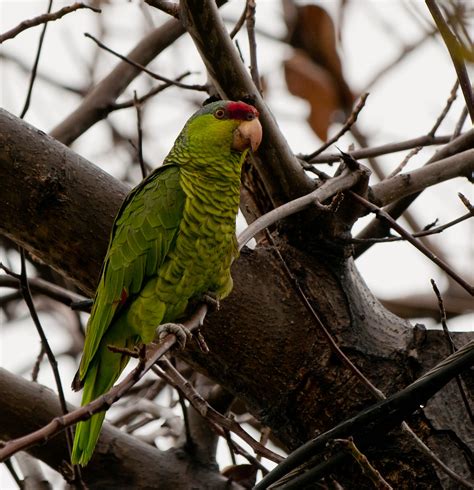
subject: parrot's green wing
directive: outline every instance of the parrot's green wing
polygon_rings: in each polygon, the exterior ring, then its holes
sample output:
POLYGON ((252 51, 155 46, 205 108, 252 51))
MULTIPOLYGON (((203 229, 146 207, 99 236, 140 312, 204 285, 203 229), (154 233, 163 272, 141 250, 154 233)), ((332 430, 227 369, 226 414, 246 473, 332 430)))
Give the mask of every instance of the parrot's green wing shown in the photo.
POLYGON ((155 275, 163 262, 176 237, 182 217, 185 200, 185 195, 180 185, 178 166, 168 164, 157 169, 140 184, 128 195, 118 213, 112 229, 109 247, 107 252, 87 329, 87 334, 78 378, 83 379, 105 333, 116 315, 129 298, 139 293, 147 279, 155 275))

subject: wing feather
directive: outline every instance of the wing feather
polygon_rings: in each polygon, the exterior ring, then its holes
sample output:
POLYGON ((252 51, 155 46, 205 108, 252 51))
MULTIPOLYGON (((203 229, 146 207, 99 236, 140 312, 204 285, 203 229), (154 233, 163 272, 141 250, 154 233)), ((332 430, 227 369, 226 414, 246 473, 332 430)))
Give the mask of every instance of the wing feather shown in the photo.
POLYGON ((137 294, 149 278, 156 274, 173 244, 181 221, 185 200, 185 196, 179 182, 179 168, 174 165, 167 165, 157 169, 128 195, 118 213, 114 223, 108 248, 87 329, 84 350, 79 373, 83 380, 89 365, 97 350, 101 340, 114 320, 114 315, 119 315, 125 296, 137 294))

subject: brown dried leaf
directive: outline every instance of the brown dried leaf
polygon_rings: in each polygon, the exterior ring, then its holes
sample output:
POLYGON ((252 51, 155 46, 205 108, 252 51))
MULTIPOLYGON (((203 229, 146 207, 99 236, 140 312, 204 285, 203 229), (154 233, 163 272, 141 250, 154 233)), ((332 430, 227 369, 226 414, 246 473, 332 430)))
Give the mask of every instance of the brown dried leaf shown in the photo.
POLYGON ((312 108, 309 122, 312 128, 320 138, 326 139, 327 130, 334 117, 334 112, 340 110, 347 114, 350 110, 354 101, 354 97, 344 78, 341 62, 337 50, 337 40, 333 21, 325 9, 317 5, 309 5, 297 6, 293 0, 283 0, 284 14, 288 29, 288 43, 300 51, 295 57, 285 63, 285 71, 288 87, 290 92, 308 100, 312 108), (306 61, 302 62, 303 52, 306 56, 306 61), (302 77, 298 83, 297 77, 302 77))
POLYGON ((316 64, 304 53, 296 51, 292 58, 284 62, 284 68, 286 81, 288 89, 293 95, 303 98, 309 102, 311 109, 308 122, 313 130, 322 141, 326 140, 328 129, 333 119, 333 114, 340 109, 339 97, 334 85, 333 79, 327 71, 316 64))

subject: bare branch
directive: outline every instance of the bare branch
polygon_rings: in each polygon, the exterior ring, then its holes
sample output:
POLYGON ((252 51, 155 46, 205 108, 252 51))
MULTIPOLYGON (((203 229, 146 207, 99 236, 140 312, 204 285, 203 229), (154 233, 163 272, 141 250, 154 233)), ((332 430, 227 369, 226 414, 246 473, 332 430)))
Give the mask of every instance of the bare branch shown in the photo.
POLYGON ((260 119, 263 129, 264 138, 259 149, 259 154, 265 161, 265 165, 258 165, 257 171, 268 188, 274 206, 280 205, 287 201, 311 191, 313 186, 311 181, 306 175, 291 151, 274 118, 259 93, 241 60, 232 42, 214 1, 208 0, 198 3, 188 0, 181 0, 180 4, 182 21, 192 38, 220 95, 224 98, 239 100, 250 97, 255 100, 255 104, 260 114, 260 119))
MULTIPOLYGON (((274 462, 280 463, 284 458, 263 446, 246 432, 233 420, 222 415, 208 404, 182 375, 173 367, 169 361, 165 359, 159 363, 163 371, 155 371, 160 376, 164 376, 169 383, 183 393, 194 408, 203 417, 209 421, 215 427, 215 425, 233 432, 245 441, 257 453, 274 462)), ((222 429, 218 431, 224 437, 224 432, 222 429)))
MULTIPOLYGON (((217 490, 241 490, 240 486, 233 484, 219 474, 215 467, 199 465, 189 472, 194 457, 182 451, 161 451, 149 444, 144 443, 105 422, 100 437, 94 456, 88 465, 83 470, 83 478, 88 488, 132 488, 136 490, 144 490, 152 488, 168 488, 172 485, 179 488, 199 487, 204 481, 217 490)), ((3 441, 21 436, 44 426, 61 413, 56 393, 46 387, 0 368, 0 391, 2 395, 2 402, 0 406, 0 437, 3 441)), ((68 480, 71 476, 71 470, 67 461, 66 443, 62 433, 48 440, 46 444, 39 445, 29 448, 28 453, 42 461, 61 474, 68 480)), ((70 412, 76 407, 69 405, 70 412)))
POLYGON ((69 13, 82 9, 88 9, 101 14, 101 9, 79 2, 78 2, 68 6, 64 7, 56 12, 43 14, 31 19, 23 21, 16 27, 0 35, 0 44, 2 44, 5 40, 13 38, 25 30, 36 26, 60 19, 61 18, 69 13))
MULTIPOLYGON (((73 303, 82 301, 86 299, 85 297, 39 278, 32 277, 28 280, 31 292, 38 294, 42 294, 62 303, 69 307, 73 303)), ((0 287, 18 289, 20 289, 20 280, 10 275, 0 275, 0 287)))
MULTIPOLYGON (((36 74, 38 66, 43 44, 46 32, 47 23, 45 23, 42 30, 40 35, 37 49, 35 58, 31 72, 29 84, 26 99, 23 108, 19 117, 23 119, 29 109, 34 83, 36 79, 36 74)), ((49 0, 47 14, 51 13, 52 3, 53 0, 49 0)))
MULTIPOLYGON (((45 441, 80 421, 87 420, 94 414, 108 409, 114 403, 118 400, 148 372, 159 359, 174 346, 177 341, 175 334, 168 334, 160 344, 150 344, 147 349, 146 356, 130 374, 125 377, 123 381, 119 383, 106 393, 92 402, 62 416, 54 418, 51 422, 40 429, 22 437, 7 442, 0 450, 0 463, 17 452, 25 449, 37 444, 45 441)), ((184 324, 191 332, 200 326, 207 311, 207 305, 201 305, 196 311, 184 324)))
POLYGON ((93 40, 99 47, 108 52, 112 54, 134 67, 142 71, 153 78, 160 81, 166 82, 167 84, 174 85, 178 87, 190 90, 201 91, 207 91, 207 85, 191 85, 180 82, 176 80, 173 80, 155 73, 148 69, 144 66, 121 54, 113 50, 97 39, 89 33, 85 33, 84 36, 93 40))
MULTIPOLYGON (((141 96, 137 98, 137 103, 142 104, 150 98, 168 88, 176 84, 174 82, 179 82, 184 78, 192 73, 188 71, 179 76, 170 83, 164 83, 152 88, 148 92, 141 96)), ((110 112, 118 110, 129 108, 135 106, 135 99, 131 99, 120 103, 114 103, 109 105, 110 112)))
MULTIPOLYGON (((474 128, 454 139, 440 149, 426 162, 425 166, 435 162, 452 156, 463 151, 472 149, 474 146, 474 128)), ((386 223, 379 220, 373 220, 360 232, 357 238, 368 238, 386 236, 390 227, 386 223)), ((421 193, 421 191, 405 197, 387 206, 385 210, 392 218, 396 219, 402 214, 421 193)), ((355 247, 355 256, 358 257, 372 246, 367 243, 355 247)))
POLYGON ((411 172, 400 174, 376 184, 372 188, 371 201, 383 206, 402 198, 419 192, 431 186, 450 179, 463 176, 467 178, 470 178, 474 169, 474 148, 435 162, 429 165, 424 166, 411 172))
POLYGON ((451 31, 444 18, 435 0, 426 0, 426 4, 437 26, 452 59, 465 100, 468 111, 472 122, 474 123, 474 99, 471 84, 465 63, 462 54, 461 56, 462 48, 456 37, 451 31))
POLYGON ((246 24, 248 36, 250 56, 250 70, 253 81, 259 92, 262 93, 262 88, 261 86, 257 60, 257 48, 255 34, 255 26, 256 4, 256 0, 247 0, 246 3, 247 9, 246 20, 246 24))
MULTIPOLYGON (((55 357, 40 321, 34 303, 29 286, 26 270, 25 252, 22 247, 20 251, 21 267, 21 271, 19 275, 12 272, 0 263, 0 268, 20 281, 20 289, 33 321, 41 341, 42 348, 46 354, 52 370, 58 392, 61 408, 64 415, 67 415, 68 411, 65 397, 57 362, 55 357)), ((71 430, 69 428, 66 433, 66 438, 68 447, 69 455, 71 454, 72 443, 73 439, 71 430)))
POLYGON ((259 233, 273 224, 285 218, 301 211, 313 205, 317 202, 321 203, 338 193, 348 189, 355 185, 361 175, 360 171, 349 172, 337 177, 330 179, 323 184, 316 190, 299 198, 293 200, 271 211, 260 217, 253 222, 238 236, 239 250, 241 250, 249 240, 259 233))
MULTIPOLYGON (((451 354, 454 354, 457 350, 454 343, 450 333, 447 325, 447 321, 446 312, 443 299, 434 279, 431 279, 430 281, 438 301, 438 305, 441 318, 442 327, 450 348, 451 354)), ((471 422, 474 423, 474 416, 470 406, 470 404, 462 384, 459 374, 455 379, 462 399, 471 422)))
POLYGON ((145 3, 158 9, 179 20, 179 5, 173 1, 163 0, 145 0, 145 3))
MULTIPOLYGON (((424 135, 419 137, 404 141, 395 143, 391 143, 375 147, 358 149, 351 151, 351 155, 358 160, 402 151, 420 146, 440 145, 441 144, 448 143, 452 139, 450 135, 434 137, 428 135, 424 135)), ((323 154, 311 159, 308 163, 312 164, 325 163, 332 163, 337 162, 340 158, 340 154, 335 153, 331 154, 323 154)))
MULTIPOLYGON (((457 90, 459 86, 459 82, 457 79, 450 92, 450 94, 446 102, 445 106, 432 127, 428 134, 429 137, 434 137, 436 132, 448 113, 451 107, 457 96, 457 90)), ((403 160, 386 178, 390 178, 396 175, 406 166, 410 159, 420 151, 424 147, 421 145, 416 147, 410 152, 406 156, 403 160)))
POLYGON ((428 249, 419 241, 416 239, 402 227, 387 213, 377 206, 368 201, 361 196, 350 191, 353 198, 354 198, 366 207, 372 212, 376 214, 378 218, 381 218, 387 221, 389 225, 419 250, 427 257, 444 271, 455 281, 471 295, 474 295, 474 287, 468 283, 460 276, 447 264, 428 249))
MULTIPOLYGON (((107 107, 115 101, 136 76, 140 74, 141 70, 124 61, 122 61, 100 82, 91 90, 77 109, 51 131, 50 135, 64 144, 68 145, 98 121, 103 119, 107 115, 103 111, 103 107, 107 107)), ((184 29, 179 21, 172 19, 154 30, 142 39, 126 57, 141 65, 146 65, 168 46, 184 33, 184 29)))
MULTIPOLYGON (((474 361, 474 341, 471 341, 461 349, 444 360, 407 387, 385 400, 381 401, 348 420, 339 424, 334 428, 306 443, 293 452, 286 460, 275 468, 261 481, 256 485, 255 490, 262 490, 288 473, 298 466, 313 458, 324 449, 329 441, 342 436, 352 435, 357 442, 357 435, 363 435, 358 442, 367 445, 369 439, 375 440, 387 432, 389 427, 398 424, 421 405, 425 406, 427 401, 431 397, 458 373, 471 366, 474 361), (370 435, 369 437, 368 425, 370 425, 370 435)), ((473 488, 470 483, 459 477, 457 481, 467 488, 473 488)), ((299 486, 294 488, 303 488, 304 484, 301 477, 297 477, 299 486)), ((315 482, 316 474, 311 474, 312 479, 304 483, 315 482)), ((318 470, 318 465, 313 469, 318 470)))
POLYGON ((245 21, 247 16, 248 0, 246 0, 245 6, 240 17, 229 34, 230 38, 233 39, 237 34, 242 27, 245 21))
POLYGON ((361 97, 344 124, 340 130, 322 146, 311 154, 301 157, 307 162, 314 163, 313 159, 334 143, 353 126, 357 120, 359 114, 365 105, 367 99, 370 93, 366 92, 361 97))
POLYGON ((364 473, 369 477, 373 484, 376 489, 380 490, 394 490, 386 481, 378 471, 373 467, 368 459, 359 449, 355 444, 352 438, 348 439, 334 439, 334 443, 336 443, 340 445, 348 451, 359 465, 364 473))

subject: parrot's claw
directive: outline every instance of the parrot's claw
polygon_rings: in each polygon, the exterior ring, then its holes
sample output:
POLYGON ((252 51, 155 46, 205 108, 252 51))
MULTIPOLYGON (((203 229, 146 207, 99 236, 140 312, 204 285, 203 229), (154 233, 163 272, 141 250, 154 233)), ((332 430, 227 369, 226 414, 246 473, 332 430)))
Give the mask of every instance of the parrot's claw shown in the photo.
POLYGON ((157 330, 157 336, 160 342, 169 334, 173 334, 175 335, 180 348, 182 350, 186 347, 186 342, 192 339, 192 334, 190 330, 182 324, 174 323, 166 323, 159 326, 157 330))
POLYGON ((204 293, 203 298, 202 297, 204 303, 208 306, 210 310, 214 311, 218 311, 220 308, 220 302, 219 298, 214 294, 209 292, 205 294, 204 293))

